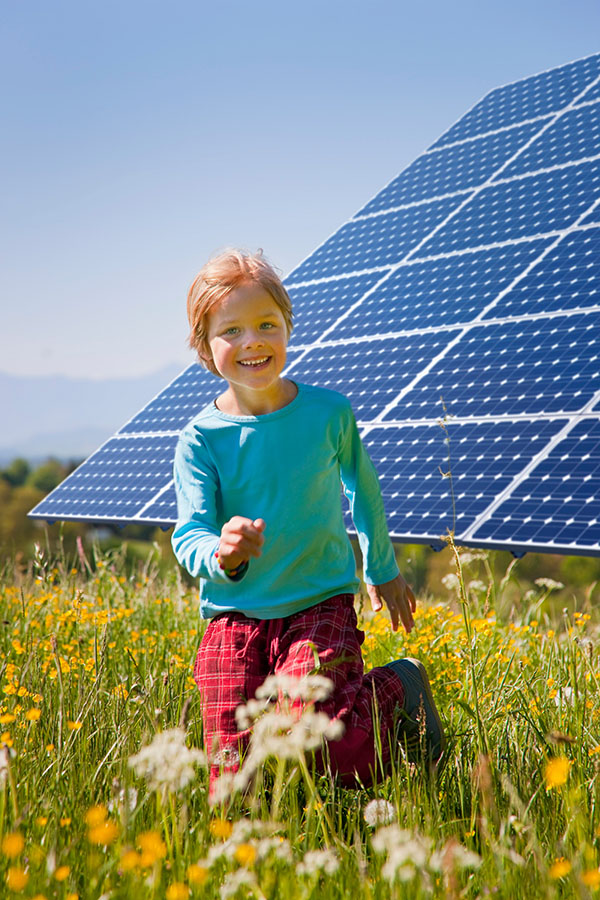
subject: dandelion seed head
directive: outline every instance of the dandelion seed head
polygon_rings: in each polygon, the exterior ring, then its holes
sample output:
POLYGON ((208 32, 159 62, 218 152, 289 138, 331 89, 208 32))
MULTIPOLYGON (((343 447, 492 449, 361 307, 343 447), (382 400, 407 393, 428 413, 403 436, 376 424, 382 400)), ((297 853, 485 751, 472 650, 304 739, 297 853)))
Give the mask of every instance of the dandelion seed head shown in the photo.
POLYGON ((384 799, 374 799, 368 803, 364 810, 364 819, 367 825, 373 827, 385 825, 389 825, 396 820, 396 813, 393 804, 384 799))
POLYGON ((302 861, 297 865, 296 870, 297 874, 308 876, 313 875, 319 872, 323 872, 328 875, 333 875, 339 869, 339 858, 331 849, 322 850, 308 851, 304 856, 302 861))
POLYGON ((129 766, 134 769, 137 775, 146 779, 152 789, 165 789, 176 791, 185 787, 195 776, 195 765, 206 765, 206 755, 198 749, 186 747, 184 729, 175 728, 158 733, 151 743, 129 759, 129 766))

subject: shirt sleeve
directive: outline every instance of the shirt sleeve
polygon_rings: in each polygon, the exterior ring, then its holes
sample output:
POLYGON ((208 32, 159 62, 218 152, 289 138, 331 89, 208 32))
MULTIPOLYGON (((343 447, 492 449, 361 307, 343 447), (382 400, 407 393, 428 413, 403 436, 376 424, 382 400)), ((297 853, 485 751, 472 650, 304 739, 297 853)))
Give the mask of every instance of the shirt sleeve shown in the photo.
POLYGON ((239 581, 245 572, 245 568, 233 580, 219 567, 216 556, 220 540, 221 526, 218 514, 218 475, 200 438, 192 443, 182 436, 177 445, 174 464, 174 481, 178 510, 178 518, 172 537, 172 546, 177 560, 192 576, 219 582, 239 581))
POLYGON ((399 572, 388 530, 382 496, 377 473, 360 437, 352 409, 349 405, 343 419, 343 428, 340 437, 339 458, 341 478, 344 492, 349 501, 352 518, 356 529, 363 559, 364 579, 367 584, 382 584, 395 578, 399 572))

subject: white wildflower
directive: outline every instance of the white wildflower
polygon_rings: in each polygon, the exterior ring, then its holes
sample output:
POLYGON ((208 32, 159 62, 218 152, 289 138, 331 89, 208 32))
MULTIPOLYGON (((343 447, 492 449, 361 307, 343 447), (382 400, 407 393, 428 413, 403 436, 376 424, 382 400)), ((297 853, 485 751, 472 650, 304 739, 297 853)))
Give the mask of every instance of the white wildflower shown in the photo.
POLYGON ((481 857, 476 853, 466 848, 456 840, 450 840, 442 849, 432 853, 429 864, 431 869, 438 872, 453 868, 478 869, 482 862, 481 857))
POLYGON ((564 588, 564 584, 561 583, 550 578, 541 577, 535 580, 535 584, 541 587, 543 587, 550 591, 555 590, 560 590, 564 588))
POLYGON ((444 586, 447 590, 452 591, 459 592, 460 588, 460 581, 457 575, 453 573, 449 573, 442 577, 441 581, 444 586))
POLYGON ((129 766, 134 769, 137 775, 146 779, 152 789, 181 790, 195 777, 194 765, 206 765, 206 755, 197 748, 187 748, 185 744, 185 730, 178 728, 174 728, 156 734, 152 742, 138 753, 130 757, 129 766))
POLYGON ((321 871, 328 875, 333 875, 339 867, 339 859, 331 849, 322 850, 308 851, 296 868, 297 875, 312 875, 321 871))
POLYGON ((268 676, 264 682, 256 691, 256 699, 276 699, 282 695, 292 700, 300 699, 306 702, 317 702, 326 700, 331 694, 333 687, 333 682, 329 678, 316 674, 310 674, 299 678, 283 673, 268 676))
POLYGON ((574 691, 572 687, 565 687, 558 690, 554 698, 556 706, 568 705, 572 706, 574 704, 575 696, 574 691))
POLYGON ((460 552, 460 557, 461 565, 467 565, 474 561, 485 560, 488 556, 487 552, 483 551, 470 550, 460 552))
POLYGON ((4 786, 8 777, 10 764, 9 748, 5 745, 0 748, 0 787, 4 786))
POLYGON ((384 799, 374 799, 368 803, 364 810, 364 819, 367 825, 373 827, 392 824, 396 819, 396 812, 392 803, 384 799))
POLYGON ((487 591, 487 587, 483 581, 479 580, 473 580, 469 582, 468 587, 470 591, 483 593, 487 591))
POLYGON ((291 846, 288 840, 280 836, 263 838, 255 843, 258 859, 263 859, 272 854, 278 859, 287 862, 292 862, 293 856, 291 846))
POLYGON ((226 875, 220 888, 220 895, 223 900, 227 900, 227 898, 232 897, 242 888, 246 888, 249 893, 253 894, 258 886, 255 876, 245 868, 241 868, 233 872, 226 875))
POLYGON ((270 697, 263 699, 251 699, 244 704, 237 707, 235 711, 235 716, 237 725, 240 730, 245 730, 252 727, 253 723, 263 714, 268 710, 271 705, 270 697))
POLYGON ((373 837, 372 842, 373 848, 376 852, 385 853, 387 858, 382 869, 382 874, 388 881, 392 882, 397 878, 403 881, 409 880, 415 876, 417 869, 423 871, 427 865, 431 847, 431 841, 423 836, 401 829, 394 824, 379 829, 373 837))
POLYGON ((108 808, 110 812, 118 812, 122 815, 125 812, 130 813, 136 808, 138 799, 138 790, 130 786, 130 788, 121 788, 117 797, 109 801, 108 808))

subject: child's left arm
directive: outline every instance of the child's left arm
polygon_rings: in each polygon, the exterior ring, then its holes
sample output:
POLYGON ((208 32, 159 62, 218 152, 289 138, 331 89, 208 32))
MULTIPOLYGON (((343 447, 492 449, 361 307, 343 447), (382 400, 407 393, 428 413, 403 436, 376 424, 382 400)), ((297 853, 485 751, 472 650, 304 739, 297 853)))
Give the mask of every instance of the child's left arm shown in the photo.
POLYGON ((412 613, 415 609, 415 600, 412 590, 399 572, 388 530, 379 481, 376 471, 360 438, 352 409, 348 406, 341 436, 338 456, 343 487, 349 503, 363 558, 364 577, 372 606, 375 611, 382 609, 384 602, 390 612, 393 630, 397 630, 400 621, 408 633, 414 625, 412 613))

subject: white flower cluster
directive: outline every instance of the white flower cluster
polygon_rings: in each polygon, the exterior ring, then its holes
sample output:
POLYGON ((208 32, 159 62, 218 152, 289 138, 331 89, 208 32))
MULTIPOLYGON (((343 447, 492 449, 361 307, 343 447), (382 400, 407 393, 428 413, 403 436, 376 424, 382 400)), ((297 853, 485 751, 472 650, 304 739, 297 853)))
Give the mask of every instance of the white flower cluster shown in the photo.
POLYGON ((338 870, 340 862, 336 854, 331 849, 307 851, 302 860, 296 868, 297 875, 311 876, 323 872, 328 875, 333 875, 338 870))
POLYGON ((206 755, 198 749, 185 747, 185 730, 178 728, 173 728, 156 734, 151 743, 129 758, 129 765, 137 775, 146 779, 153 790, 161 789, 176 791, 185 787, 195 776, 195 765, 206 765, 206 755))
POLYGON ((239 846, 247 844, 252 846, 256 853, 256 859, 261 860, 272 854, 278 859, 290 862, 292 858, 292 852, 290 842, 275 833, 282 827, 275 823, 263 822, 258 820, 252 821, 245 819, 234 822, 231 834, 227 840, 210 848, 206 859, 200 864, 209 868, 218 860, 224 857, 232 861, 239 846))
POLYGON ((374 851, 387 855, 381 874, 390 882, 397 880, 408 882, 418 875, 423 886, 430 882, 430 873, 444 871, 457 868, 465 868, 476 869, 481 863, 481 858, 475 853, 469 850, 452 838, 442 849, 434 850, 432 842, 429 838, 401 829, 396 823, 379 829, 373 837, 372 843, 374 851))
POLYGON ((344 733, 344 724, 338 719, 331 719, 323 712, 315 711, 313 703, 328 698, 333 688, 332 680, 318 675, 308 675, 298 680, 286 675, 272 675, 256 690, 256 697, 236 709, 236 721, 240 729, 253 728, 246 756, 240 769, 236 773, 226 772, 214 783, 211 794, 212 805, 228 800, 233 792, 245 790, 261 765, 271 756, 282 760, 299 759, 307 752, 319 748, 324 740, 338 740, 344 733), (297 700, 303 701, 301 706, 292 708, 290 704, 297 700))
POLYGON ((374 799, 367 804, 363 813, 366 824, 372 827, 388 825, 396 821, 396 813, 395 808, 392 803, 384 799, 374 799))
POLYGON ((550 578, 542 577, 535 579, 535 584, 541 587, 545 588, 549 591, 556 590, 560 590, 564 588, 564 584, 561 583, 550 578))

